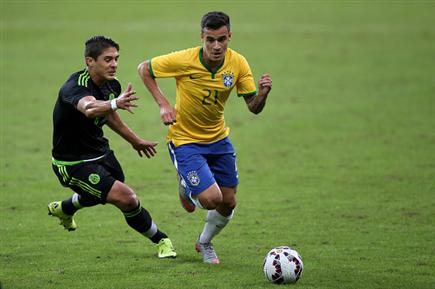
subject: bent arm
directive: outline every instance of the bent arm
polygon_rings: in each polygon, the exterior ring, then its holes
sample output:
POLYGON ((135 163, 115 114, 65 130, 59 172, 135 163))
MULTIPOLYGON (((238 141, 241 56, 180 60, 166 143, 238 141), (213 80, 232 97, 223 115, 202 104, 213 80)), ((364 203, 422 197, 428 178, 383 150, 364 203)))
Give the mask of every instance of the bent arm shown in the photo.
POLYGON ((257 94, 255 95, 253 95, 244 97, 244 99, 248 107, 249 111, 250 111, 255 114, 259 114, 263 109, 265 106, 267 97, 261 97, 257 94))
POLYGON ((136 101, 139 97, 134 96, 135 92, 132 86, 129 82, 127 89, 117 98, 110 100, 105 101, 101 100, 97 100, 95 97, 90 95, 82 97, 78 102, 76 108, 81 112, 88 118, 94 118, 104 116, 109 114, 119 108, 126 110, 133 114, 132 108, 138 106, 132 102, 136 101))
POLYGON ((122 120, 118 112, 113 112, 106 116, 109 118, 107 123, 109 127, 124 139, 131 144, 134 145, 140 141, 140 139, 133 130, 130 129, 122 120))
POLYGON ((272 81, 268 74, 263 74, 260 79, 258 85, 259 83, 259 91, 256 95, 246 96, 244 98, 249 110, 254 114, 258 114, 262 111, 265 106, 268 95, 272 87, 272 81))
POLYGON ((160 116, 162 120, 165 125, 170 125, 176 122, 176 111, 171 105, 161 90, 152 74, 151 73, 149 67, 150 63, 149 59, 145 61, 138 65, 138 72, 140 77, 147 88, 160 108, 160 116))
POLYGON ((152 95, 154 99, 159 106, 165 105, 169 105, 169 102, 163 94, 155 79, 151 74, 149 68, 149 64, 150 66, 149 60, 147 60, 139 64, 138 68, 138 72, 140 77, 147 88, 152 95))
POLYGON ((110 100, 106 101, 98 100, 93 96, 86 96, 82 98, 81 98, 77 104, 77 109, 84 114, 88 118, 94 118, 103 116, 108 114, 113 111, 110 100))
POLYGON ((133 148, 137 151, 139 156, 141 157, 144 155, 148 158, 155 156, 157 152, 155 148, 158 144, 157 142, 145 140, 141 138, 123 122, 120 116, 117 112, 113 112, 108 115, 108 126, 119 135, 132 145, 133 148))

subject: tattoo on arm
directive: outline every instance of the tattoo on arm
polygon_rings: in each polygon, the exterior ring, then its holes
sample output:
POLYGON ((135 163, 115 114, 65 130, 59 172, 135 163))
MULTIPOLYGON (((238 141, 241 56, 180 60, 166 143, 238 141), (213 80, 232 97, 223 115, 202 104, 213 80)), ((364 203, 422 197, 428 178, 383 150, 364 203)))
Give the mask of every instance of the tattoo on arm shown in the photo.
POLYGON ((265 105, 265 98, 261 99, 260 98, 257 94, 253 96, 248 97, 250 98, 246 98, 246 101, 248 105, 249 110, 255 114, 256 114, 260 113, 263 109, 265 105))

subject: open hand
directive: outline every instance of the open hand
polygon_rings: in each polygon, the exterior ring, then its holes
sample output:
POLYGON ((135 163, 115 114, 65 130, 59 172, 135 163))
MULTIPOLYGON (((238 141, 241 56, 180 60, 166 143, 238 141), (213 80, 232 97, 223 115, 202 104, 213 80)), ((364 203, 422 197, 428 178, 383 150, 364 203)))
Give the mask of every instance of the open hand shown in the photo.
POLYGON ((131 83, 128 83, 127 89, 116 99, 116 103, 118 108, 126 110, 130 112, 131 113, 133 113, 132 109, 133 107, 137 107, 138 106, 132 102, 135 101, 139 99, 138 97, 134 95, 137 91, 134 91, 131 83))
POLYGON ((141 139, 140 141, 135 144, 133 144, 133 148, 137 151, 140 157, 144 156, 143 155, 143 154, 148 158, 150 158, 156 155, 157 153, 156 149, 155 148, 158 144, 157 142, 144 140, 141 139))

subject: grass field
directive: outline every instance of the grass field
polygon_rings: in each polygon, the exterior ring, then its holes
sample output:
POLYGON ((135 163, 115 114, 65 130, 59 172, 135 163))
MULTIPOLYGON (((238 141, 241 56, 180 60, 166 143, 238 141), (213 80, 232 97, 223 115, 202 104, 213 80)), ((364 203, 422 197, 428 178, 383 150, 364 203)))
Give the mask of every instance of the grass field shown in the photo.
MULTIPOLYGON (((23 288, 90 288, 95 289, 166 288, 275 288, 262 275, 262 262, 267 250, 280 245, 294 246, 303 256, 305 270, 296 288, 392 288, 435 288, 435 2, 411 1, 250 1, 155 1, 17 1, 1 0, 1 37, 0 242, 0 282, 2 289, 23 288), (257 79, 264 71, 271 74, 274 86, 265 109, 258 117, 250 114, 242 100, 233 95, 227 106, 226 117, 237 152, 240 183, 238 194, 239 205, 232 223, 213 241, 221 259, 220 266, 204 266, 192 246, 202 227, 205 211, 189 215, 179 206, 174 171, 164 144, 166 129, 160 122, 157 106, 142 86, 136 71, 137 64, 146 58, 199 44, 199 19, 208 10, 225 10, 232 18, 233 39, 229 45, 246 56, 257 79), (180 256, 174 260, 157 260, 152 244, 129 228, 118 210, 110 205, 81 210, 76 217, 79 227, 76 232, 66 233, 46 211, 47 202, 67 198, 71 192, 61 187, 51 169, 52 110, 59 88, 69 75, 83 67, 83 43, 89 37, 97 34, 109 35, 121 44, 121 59, 118 76, 124 87, 130 80, 142 98, 134 115, 122 114, 127 123, 143 137, 159 141, 158 156, 151 160, 140 159, 127 143, 106 128, 106 133, 124 169, 128 184, 134 189, 161 229, 170 235, 180 256)), ((172 101, 175 88, 171 79, 160 83, 172 101)))

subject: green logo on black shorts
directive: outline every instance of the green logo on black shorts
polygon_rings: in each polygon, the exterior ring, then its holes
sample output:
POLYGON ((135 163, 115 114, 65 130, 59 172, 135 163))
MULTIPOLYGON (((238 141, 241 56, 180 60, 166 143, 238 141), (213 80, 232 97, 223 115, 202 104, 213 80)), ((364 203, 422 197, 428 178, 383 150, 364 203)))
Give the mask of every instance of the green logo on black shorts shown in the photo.
POLYGON ((93 173, 89 175, 88 179, 90 182, 91 183, 94 185, 98 184, 100 181, 100 176, 97 174, 93 173))

